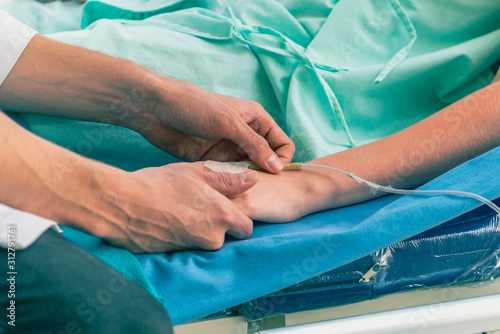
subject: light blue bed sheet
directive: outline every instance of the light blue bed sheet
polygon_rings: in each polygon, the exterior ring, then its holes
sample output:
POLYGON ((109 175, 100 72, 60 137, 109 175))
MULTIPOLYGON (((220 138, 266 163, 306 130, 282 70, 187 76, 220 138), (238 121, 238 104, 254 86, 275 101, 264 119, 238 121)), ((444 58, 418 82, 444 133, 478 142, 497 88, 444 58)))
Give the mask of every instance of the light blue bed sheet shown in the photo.
MULTIPOLYGON (((360 204, 313 214, 289 224, 266 224, 256 222, 253 235, 247 240, 242 241, 228 240, 220 251, 188 251, 165 254, 135 256, 128 252, 110 246, 98 239, 71 229, 65 229, 65 236, 93 254, 149 291, 164 304, 176 325, 184 323, 239 304, 287 287, 338 267, 436 226, 479 206, 480 202, 467 198, 447 196, 424 197, 391 195, 360 204)), ((500 148, 497 148, 450 171, 418 189, 448 189, 474 192, 491 200, 500 197, 500 148)))
MULTIPOLYGON (((183 323, 284 288, 338 267, 422 232, 473 209, 482 203, 470 199, 450 196, 426 197, 408 196, 402 197, 393 195, 352 206, 313 214, 289 224, 256 224, 252 237, 244 241, 227 241, 222 249, 216 252, 195 251, 156 255, 141 255, 136 257, 142 265, 150 280, 164 299, 164 303, 175 324, 183 323)), ((500 147, 456 168, 428 183, 419 189, 449 189, 475 192, 490 199, 500 198, 500 174, 498 170, 500 162, 500 147)))

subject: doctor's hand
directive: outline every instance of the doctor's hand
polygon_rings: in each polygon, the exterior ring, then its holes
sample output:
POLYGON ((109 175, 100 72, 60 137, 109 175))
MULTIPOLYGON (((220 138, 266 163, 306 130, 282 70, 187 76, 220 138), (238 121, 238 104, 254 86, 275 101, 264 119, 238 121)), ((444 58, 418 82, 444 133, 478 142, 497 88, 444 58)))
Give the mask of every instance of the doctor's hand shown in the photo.
POLYGON ((242 174, 217 173, 203 169, 203 163, 179 163, 156 168, 149 168, 130 173, 126 177, 106 186, 104 190, 109 189, 108 194, 104 197, 108 203, 112 213, 116 213, 114 219, 109 219, 108 223, 99 225, 97 231, 90 231, 94 234, 101 237, 111 244, 127 249, 134 253, 156 253, 188 249, 197 249, 216 250, 222 246, 226 233, 238 239, 249 238, 253 229, 252 220, 234 206, 227 197, 239 195, 255 185, 258 177, 256 172, 252 171, 242 174))
POLYGON ((149 141, 158 147, 179 158, 189 161, 207 160, 230 161, 248 160, 249 158, 265 170, 272 173, 276 173, 282 171, 282 164, 291 162, 295 149, 293 142, 279 127, 261 105, 255 102, 210 92, 190 83, 158 76, 152 90, 152 102, 139 109, 139 118, 144 119, 134 124, 124 124, 139 132, 149 141))
POLYGON ((24 129, 0 111, 0 146, 4 154, 0 154, 0 203, 40 216, 104 239, 110 243, 127 249, 135 253, 153 253, 187 249, 202 249, 213 250, 222 247, 226 233, 236 238, 246 238, 251 235, 253 228, 252 220, 234 206, 228 198, 240 195, 256 184, 258 177, 256 171, 240 174, 216 173, 205 168, 203 163, 183 163, 129 172, 83 157, 45 140, 24 129))
POLYGON ((62 43, 40 35, 35 35, 0 88, 0 107, 6 110, 21 112, 25 111, 46 115, 113 124, 128 127, 140 133, 153 144, 173 155, 187 161, 206 160, 239 160, 249 158, 265 170, 272 173, 281 172, 282 164, 290 162, 295 149, 291 140, 258 103, 210 92, 191 83, 162 76, 133 62, 75 46, 62 43))

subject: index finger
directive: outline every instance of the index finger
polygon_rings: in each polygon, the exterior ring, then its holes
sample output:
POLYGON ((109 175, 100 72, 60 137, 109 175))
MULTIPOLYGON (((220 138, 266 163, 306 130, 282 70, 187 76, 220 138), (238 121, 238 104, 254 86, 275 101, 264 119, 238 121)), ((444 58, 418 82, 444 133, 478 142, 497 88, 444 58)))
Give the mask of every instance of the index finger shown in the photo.
POLYGON ((290 163, 292 159, 295 152, 295 146, 291 139, 287 136, 283 130, 271 119, 273 124, 265 136, 265 138, 268 142, 271 148, 281 160, 283 164, 290 163))
POLYGON ((267 113, 263 107, 257 104, 253 114, 248 114, 244 115, 245 121, 252 130, 265 139, 270 148, 277 156, 283 164, 290 163, 295 152, 295 146, 292 141, 278 125, 271 116, 267 113))

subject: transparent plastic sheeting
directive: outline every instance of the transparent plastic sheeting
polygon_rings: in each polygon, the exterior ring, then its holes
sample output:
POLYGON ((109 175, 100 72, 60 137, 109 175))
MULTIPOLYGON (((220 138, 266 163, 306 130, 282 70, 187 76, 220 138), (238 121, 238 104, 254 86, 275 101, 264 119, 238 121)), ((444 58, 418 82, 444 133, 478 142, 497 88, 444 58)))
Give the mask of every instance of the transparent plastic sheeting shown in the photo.
MULTIPOLYGON (((217 314, 217 316, 232 313, 242 314, 252 322, 275 315, 332 307, 373 299, 394 293, 422 289, 432 289, 463 286, 480 287, 489 284, 500 278, 500 216, 485 205, 477 209, 456 218, 423 233, 331 271, 277 292, 248 302, 237 307, 217 314)), ((494 202, 499 205, 500 200, 494 202)))

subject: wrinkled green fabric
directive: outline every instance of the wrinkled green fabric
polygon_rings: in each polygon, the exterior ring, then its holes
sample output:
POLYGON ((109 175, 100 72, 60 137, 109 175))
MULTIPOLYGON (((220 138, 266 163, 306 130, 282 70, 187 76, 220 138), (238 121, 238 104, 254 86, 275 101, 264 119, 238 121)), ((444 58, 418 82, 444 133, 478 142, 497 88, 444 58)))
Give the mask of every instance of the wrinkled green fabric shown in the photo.
POLYGON ((82 15, 82 5, 73 1, 64 3, 57 1, 46 3, 42 3, 31 0, 0 0, 0 9, 10 13, 18 19, 42 34, 49 34, 61 31, 80 30, 81 26, 80 18, 82 15))
MULTIPOLYGON (((304 161, 330 154, 382 138, 413 124, 491 82, 493 75, 492 67, 500 58, 500 2, 496 0, 453 0, 442 2, 431 0, 316 0, 312 1, 292 0, 106 0, 90 1, 84 5, 82 17, 68 6, 68 15, 81 22, 83 30, 66 32, 67 24, 61 24, 61 31, 49 37, 135 61, 161 74, 186 80, 212 91, 257 101, 262 104, 296 144, 297 150, 294 160, 304 161)), ((29 115, 23 116, 34 132, 85 155, 129 170, 169 162, 173 159, 152 146, 136 133, 118 127, 29 115)), ((23 1, 24 7, 8 8, 11 13, 30 24, 24 8, 29 6, 47 6, 23 1)), ((128 99, 138 98, 132 92, 128 99)))

